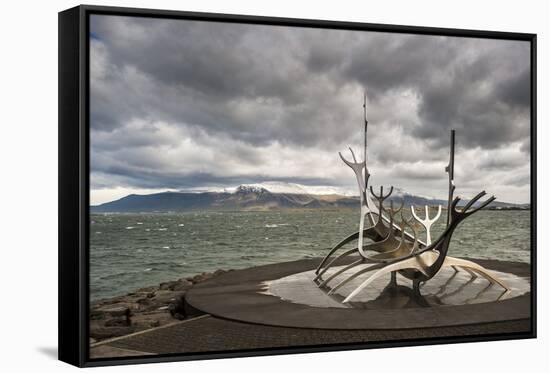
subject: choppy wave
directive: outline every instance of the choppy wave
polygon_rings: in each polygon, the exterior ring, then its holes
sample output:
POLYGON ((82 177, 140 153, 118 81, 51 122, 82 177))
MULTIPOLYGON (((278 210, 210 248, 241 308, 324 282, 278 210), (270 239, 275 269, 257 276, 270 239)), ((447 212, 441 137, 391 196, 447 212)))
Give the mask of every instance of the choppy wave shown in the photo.
POLYGON ((281 223, 277 224, 268 224, 264 225, 264 227, 269 228, 275 228, 283 226, 288 226, 291 224, 285 223, 281 223))
MULTIPOLYGON (((313 214, 309 211, 243 212, 168 214, 125 214, 93 215, 94 224, 90 226, 90 252, 91 298, 97 299, 126 293, 140 287, 151 286, 165 281, 220 269, 236 269, 259 265, 324 256, 331 246, 358 229, 358 213, 350 208, 313 214), (183 224, 185 228, 170 231, 169 227, 183 224)), ((450 249, 450 255, 530 262, 530 224, 528 211, 482 211, 462 223, 453 237, 450 249)), ((433 227, 432 238, 444 229, 444 218, 433 227)))

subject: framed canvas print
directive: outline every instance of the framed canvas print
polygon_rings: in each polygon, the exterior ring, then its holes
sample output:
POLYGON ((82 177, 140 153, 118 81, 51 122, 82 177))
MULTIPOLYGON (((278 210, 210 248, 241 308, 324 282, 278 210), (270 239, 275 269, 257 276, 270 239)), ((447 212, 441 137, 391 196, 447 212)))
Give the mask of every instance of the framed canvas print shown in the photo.
POLYGON ((59 358, 71 364, 89 366, 525 338, 536 336, 536 176, 535 171, 536 35, 528 34, 88 6, 80 6, 59 13, 59 358))

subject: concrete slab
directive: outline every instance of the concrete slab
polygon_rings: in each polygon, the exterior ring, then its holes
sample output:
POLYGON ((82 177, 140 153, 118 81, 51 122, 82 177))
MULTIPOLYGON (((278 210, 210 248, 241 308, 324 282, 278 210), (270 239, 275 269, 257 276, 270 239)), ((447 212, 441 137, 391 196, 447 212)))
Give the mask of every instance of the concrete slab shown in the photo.
MULTIPOLYGON (((263 293, 266 289, 265 282, 279 279, 294 274, 312 270, 318 265, 320 259, 306 259, 297 261, 262 266, 226 273, 196 286, 187 293, 186 300, 191 306, 204 312, 221 318, 244 322, 284 327, 322 329, 333 329, 346 330, 353 329, 384 330, 430 328, 501 322, 516 320, 529 320, 531 313, 531 294, 529 293, 509 299, 484 303, 456 305, 443 305, 436 307, 390 308, 382 309, 324 308, 289 302, 275 296, 263 293)), ((529 278, 530 268, 529 264, 473 259, 488 269, 513 274, 520 277, 529 278)), ((356 258, 347 258, 348 264, 356 258)))

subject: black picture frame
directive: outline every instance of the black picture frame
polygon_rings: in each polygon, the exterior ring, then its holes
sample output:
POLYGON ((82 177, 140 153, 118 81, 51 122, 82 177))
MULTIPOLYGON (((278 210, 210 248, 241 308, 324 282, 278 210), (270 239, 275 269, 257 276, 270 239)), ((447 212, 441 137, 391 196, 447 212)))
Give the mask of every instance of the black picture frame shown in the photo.
POLYGON ((377 348, 532 338, 536 338, 536 301, 537 297, 536 252, 536 214, 537 208, 536 187, 537 183, 536 166, 536 110, 537 100, 536 77, 536 34, 377 24, 222 14, 81 5, 59 13, 59 68, 58 72, 59 92, 59 243, 58 250, 59 272, 59 360, 81 367, 238 357, 377 348), (91 359, 88 352, 89 330, 89 175, 90 169, 89 154, 89 19, 90 14, 115 15, 271 25, 405 33, 529 41, 531 48, 531 235, 531 331, 526 333, 503 334, 381 342, 264 349, 254 350, 147 356, 125 358, 91 359))

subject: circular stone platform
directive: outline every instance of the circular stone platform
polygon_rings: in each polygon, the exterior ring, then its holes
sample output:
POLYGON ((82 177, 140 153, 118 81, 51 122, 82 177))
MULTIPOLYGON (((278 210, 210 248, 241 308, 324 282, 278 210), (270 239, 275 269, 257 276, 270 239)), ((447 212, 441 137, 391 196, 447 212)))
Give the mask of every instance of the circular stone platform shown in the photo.
MULTIPOLYGON (((453 269, 446 269, 421 288, 422 299, 412 298, 410 292, 410 282, 400 278, 397 287, 386 287, 389 276, 374 282, 372 288, 362 294, 350 305, 340 304, 343 294, 328 295, 312 282, 313 272, 319 263, 320 259, 307 259, 255 267, 226 273, 195 286, 187 293, 186 300, 192 307, 221 318, 259 324, 291 327, 325 329, 405 329, 465 325, 529 319, 531 314, 530 283, 530 268, 529 264, 476 259, 472 260, 495 272, 512 287, 512 292, 506 294, 496 285, 491 285, 483 278, 473 279, 465 272, 454 273, 453 269)), ((357 258, 348 258, 342 265, 350 263, 357 258)), ((341 288, 344 293, 350 289, 341 288)))

